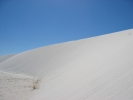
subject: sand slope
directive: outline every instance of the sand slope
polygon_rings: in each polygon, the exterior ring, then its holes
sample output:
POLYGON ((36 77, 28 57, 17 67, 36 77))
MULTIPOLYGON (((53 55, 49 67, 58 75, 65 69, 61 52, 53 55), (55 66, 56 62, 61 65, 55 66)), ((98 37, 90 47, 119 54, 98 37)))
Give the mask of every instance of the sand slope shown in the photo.
MULTIPOLYGON (((34 78, 39 81, 37 85, 38 88, 32 91, 33 96, 29 96, 29 100, 132 100, 133 98, 133 41, 133 29, 128 30, 114 33, 81 40, 62 43, 30 50, 16 55, 5 61, 0 63, 0 70, 6 72, 30 76, 34 78)), ((16 99, 11 99, 14 100, 16 99)))
POLYGON ((12 54, 10 55, 0 56, 0 63, 16 55, 17 54, 12 54))

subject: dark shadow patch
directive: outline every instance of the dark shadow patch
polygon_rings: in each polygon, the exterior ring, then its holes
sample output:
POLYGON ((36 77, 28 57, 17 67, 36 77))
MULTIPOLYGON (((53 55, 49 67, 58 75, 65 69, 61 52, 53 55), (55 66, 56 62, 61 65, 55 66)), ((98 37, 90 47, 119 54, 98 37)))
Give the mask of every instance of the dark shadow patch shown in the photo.
POLYGON ((38 89, 40 85, 41 80, 39 79, 35 80, 33 80, 33 90, 38 89))

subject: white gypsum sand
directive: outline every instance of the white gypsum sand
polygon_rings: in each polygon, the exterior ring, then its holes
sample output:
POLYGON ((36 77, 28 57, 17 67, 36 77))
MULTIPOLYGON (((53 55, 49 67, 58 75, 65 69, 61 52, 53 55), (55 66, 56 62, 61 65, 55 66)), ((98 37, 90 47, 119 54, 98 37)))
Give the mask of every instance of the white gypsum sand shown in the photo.
MULTIPOLYGON (((30 92, 33 95, 29 95, 28 98, 30 100, 132 100, 133 98, 133 40, 133 29, 128 30, 105 35, 80 40, 76 41, 72 41, 39 48, 23 52, 12 57, 0 63, 0 70, 4 72, 19 74, 35 78, 34 86, 34 90, 30 92)), ((11 100, 28 100, 26 99, 14 99, 13 96, 11 100)), ((8 86, 13 88, 12 83, 8 86)), ((5 90, 9 95, 13 95, 11 94, 5 90)), ((14 94, 18 94, 14 90, 14 94)), ((25 97, 25 94, 20 95, 25 97)), ((2 100, 8 100, 7 98, 2 100)), ((9 84, 5 82, 4 84, 9 84)), ((23 85, 23 82, 20 84, 23 85)))
POLYGON ((29 100, 29 96, 33 95, 32 94, 33 89, 34 91, 34 79, 32 77, 21 75, 8 73, 4 72, 0 72, 0 100, 29 100))
POLYGON ((17 54, 12 54, 10 55, 0 56, 0 63, 16 55, 17 54))

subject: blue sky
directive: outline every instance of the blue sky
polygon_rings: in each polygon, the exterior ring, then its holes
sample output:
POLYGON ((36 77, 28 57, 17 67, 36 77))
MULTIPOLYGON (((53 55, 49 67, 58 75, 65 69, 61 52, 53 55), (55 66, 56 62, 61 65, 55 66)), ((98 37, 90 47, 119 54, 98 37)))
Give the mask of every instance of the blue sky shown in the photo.
POLYGON ((19 53, 27 50, 37 48, 43 46, 74 40, 85 38, 89 38, 90 37, 113 32, 120 31, 133 28, 133 0, 0 0, 0 55, 19 53))

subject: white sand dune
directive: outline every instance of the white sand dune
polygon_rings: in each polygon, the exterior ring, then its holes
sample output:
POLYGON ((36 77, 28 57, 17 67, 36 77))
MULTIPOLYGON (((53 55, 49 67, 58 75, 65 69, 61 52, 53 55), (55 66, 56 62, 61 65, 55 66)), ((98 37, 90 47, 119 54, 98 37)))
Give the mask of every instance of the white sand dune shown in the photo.
POLYGON ((17 54, 12 54, 10 55, 0 56, 0 63, 16 55, 17 54))
POLYGON ((20 81, 14 81, 9 84, 7 81, 3 81, 3 76, 0 77, 2 84, 0 84, 0 89, 5 83, 5 88, 8 83, 8 87, 0 92, 0 100, 132 100, 133 98, 133 29, 128 30, 105 35, 80 40, 57 44, 49 46, 39 48, 23 52, 12 57, 0 63, 0 67, 1 73, 5 72, 8 77, 7 79, 11 77, 19 77, 20 81), (20 85, 20 89, 13 90, 14 84, 17 84, 18 88, 20 85), (2 96, 6 95, 11 98, 9 99, 2 96), (12 92, 8 92, 7 88, 10 88, 12 92), (28 78, 28 81, 24 82, 23 80, 28 78), (23 88, 24 86, 30 88, 23 88), (21 93, 18 96, 17 93, 21 93), (16 93, 16 99, 14 96, 16 93), (22 92, 27 91, 29 92, 22 92))

